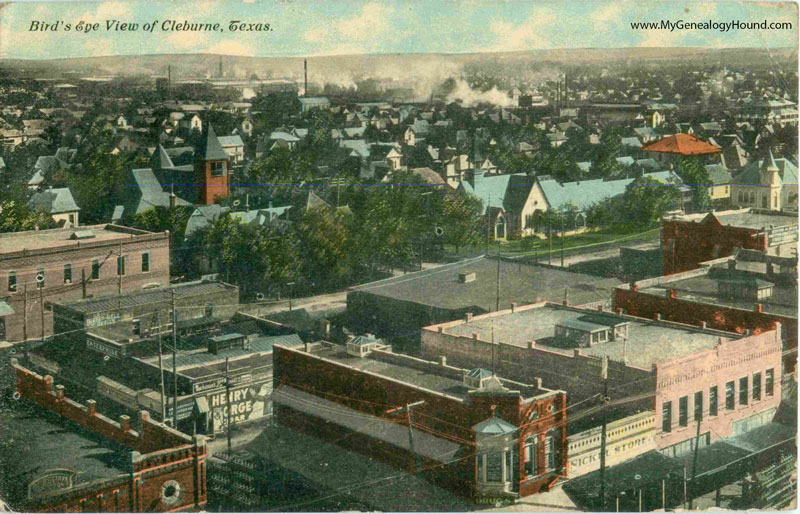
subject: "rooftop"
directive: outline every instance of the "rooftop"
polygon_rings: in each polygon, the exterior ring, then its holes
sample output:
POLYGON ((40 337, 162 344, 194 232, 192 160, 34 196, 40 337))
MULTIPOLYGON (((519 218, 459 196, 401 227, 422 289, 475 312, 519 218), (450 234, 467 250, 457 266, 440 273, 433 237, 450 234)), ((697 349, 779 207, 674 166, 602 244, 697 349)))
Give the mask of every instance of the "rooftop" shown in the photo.
POLYGON ((145 290, 137 293, 129 293, 122 295, 114 295, 62 303, 61 305, 75 311, 87 314, 109 311, 160 302, 167 302, 171 300, 173 290, 176 300, 219 292, 236 291, 237 287, 220 282, 215 282, 197 281, 145 290))
MULTIPOLYGON (((599 357, 607 356, 610 360, 621 361, 626 358, 629 365, 649 370, 654 363, 713 348, 720 339, 722 332, 711 330, 702 330, 687 326, 584 309, 570 308, 548 303, 517 308, 515 312, 504 311, 472 318, 469 322, 462 321, 445 324, 444 333, 456 336, 471 338, 478 333, 478 339, 525 347, 529 341, 535 341, 536 347, 567 355, 574 354, 573 346, 567 347, 555 339, 555 325, 575 325, 576 320, 582 324, 611 326, 622 323, 628 323, 628 337, 595 344, 580 349, 584 355, 599 357)), ((726 334, 724 339, 739 338, 736 334, 726 334)))
MULTIPOLYGON (((365 293, 447 309, 474 308, 474 313, 495 311, 497 300, 497 260, 482 256, 426 270, 354 287, 348 291, 354 293, 365 293), (463 283, 458 276, 462 273, 475 273, 475 280, 463 283)), ((570 304, 581 304, 608 300, 614 287, 620 282, 616 279, 604 278, 561 270, 545 266, 528 265, 517 262, 500 260, 500 305, 505 308, 512 302, 527 304, 543 301, 563 301, 566 289, 570 304)))
POLYGON ((124 241, 130 240, 132 236, 154 234, 150 232, 109 224, 91 225, 78 228, 63 228, 48 230, 0 233, 0 255, 24 250, 29 251, 61 247, 74 247, 100 241, 113 241, 117 240, 124 241), (76 232, 84 232, 90 230, 94 236, 90 238, 77 240, 72 236, 76 232))
MULTIPOLYGON (((348 353, 344 347, 327 343, 311 347, 310 352, 316 356, 359 371, 366 372, 399 381, 405 384, 429 390, 462 400, 467 398, 471 389, 464 384, 463 377, 464 370, 430 361, 426 361, 402 354, 394 354, 389 351, 373 351, 364 357, 357 357, 348 353)), ((551 390, 508 380, 498 377, 503 386, 510 390, 519 392, 524 399, 551 392, 551 390)))
POLYGON ((702 223, 708 218, 713 216, 723 225, 741 228, 758 229, 768 228, 771 226, 778 226, 797 225, 798 221, 797 214, 779 212, 777 211, 763 211, 755 209, 740 209, 733 210, 673 216, 667 219, 677 221, 702 223))
MULTIPOLYGON (((25 401, 15 401, 2 404, 2 436, 4 444, 0 444, 0 468, 3 472, 0 476, 0 495, 12 504, 24 502, 28 497, 28 486, 37 478, 51 475, 56 471, 68 477, 71 484, 76 486, 97 480, 110 478, 128 472, 128 454, 122 447, 52 413, 43 410, 25 401)), ((47 492, 43 485, 42 493, 47 492)))

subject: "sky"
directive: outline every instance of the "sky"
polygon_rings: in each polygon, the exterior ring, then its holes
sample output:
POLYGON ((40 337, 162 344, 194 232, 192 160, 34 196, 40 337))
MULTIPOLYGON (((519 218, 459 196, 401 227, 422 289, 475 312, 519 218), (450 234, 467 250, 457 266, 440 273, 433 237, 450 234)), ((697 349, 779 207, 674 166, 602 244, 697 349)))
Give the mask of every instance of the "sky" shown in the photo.
POLYGON ((0 8, 0 58, 22 58, 27 59, 177 53, 214 53, 245 56, 300 56, 389 53, 463 53, 562 48, 701 47, 747 47, 772 48, 797 46, 798 11, 795 3, 674 1, 627 2, 571 1, 566 2, 451 0, 370 1, 312 0, 226 0, 199 2, 138 0, 89 2, 13 2, 0 8), (792 22, 792 30, 632 30, 631 22, 690 21, 792 22), (162 23, 166 20, 221 24, 221 30, 216 32, 163 31, 162 23), (270 23, 270 32, 231 32, 228 25, 233 19, 253 24, 270 23), (106 31, 106 19, 141 24, 136 32, 106 31), (30 31, 32 22, 61 23, 56 31, 30 31), (80 21, 100 24, 99 30, 89 33, 74 31, 80 21), (157 21, 153 32, 144 32, 144 24, 157 21), (68 22, 73 30, 63 30, 68 22))

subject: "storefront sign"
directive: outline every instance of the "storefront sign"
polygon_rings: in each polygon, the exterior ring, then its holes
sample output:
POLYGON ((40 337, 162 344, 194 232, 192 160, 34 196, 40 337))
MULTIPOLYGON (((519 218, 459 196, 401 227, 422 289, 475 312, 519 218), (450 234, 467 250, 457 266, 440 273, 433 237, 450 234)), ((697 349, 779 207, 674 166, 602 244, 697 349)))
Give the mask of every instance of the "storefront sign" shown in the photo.
POLYGON ((86 320, 86 326, 91 328, 92 327, 96 327, 108 325, 115 323, 121 320, 123 316, 119 313, 111 312, 106 312, 97 314, 91 318, 86 320))
POLYGON ((67 490, 73 487, 75 472, 68 470, 53 470, 33 480, 28 486, 28 499, 34 499, 43 496, 55 491, 67 490))
POLYGON ((222 391, 208 396, 208 401, 212 414, 212 418, 215 432, 221 432, 227 425, 229 418, 231 424, 238 424, 256 420, 271 414, 271 402, 269 398, 272 391, 272 382, 264 382, 264 383, 231 389, 226 402, 226 392, 222 391))
POLYGON ((87 336, 86 343, 87 348, 98 352, 115 358, 119 358, 122 354, 121 350, 109 344, 87 336))

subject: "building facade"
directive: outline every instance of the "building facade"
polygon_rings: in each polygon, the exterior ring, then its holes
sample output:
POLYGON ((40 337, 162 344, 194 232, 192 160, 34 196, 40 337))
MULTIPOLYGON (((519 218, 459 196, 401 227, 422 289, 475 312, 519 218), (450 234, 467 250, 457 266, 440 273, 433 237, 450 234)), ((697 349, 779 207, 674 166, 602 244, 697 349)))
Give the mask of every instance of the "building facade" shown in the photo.
POLYGON ((7 316, 0 315, 0 340, 19 341, 53 335, 53 315, 46 305, 50 302, 71 301, 98 295, 127 293, 151 286, 169 284, 169 233, 153 233, 126 227, 111 225, 96 225, 87 227, 9 233, 0 235, 0 302, 8 306, 7 316))
POLYGON ((550 488, 566 471, 566 395, 562 392, 541 387, 539 383, 529 385, 500 378, 485 369, 466 370, 447 365, 446 360, 434 362, 394 353, 374 339, 367 338, 363 345, 351 340, 346 347, 322 342, 295 348, 275 347, 275 392, 273 396, 278 422, 293 429, 318 436, 398 467, 420 473, 437 485, 482 502, 494 503, 498 500, 530 495, 550 488))
POLYGON ((138 427, 133 427, 129 416, 122 416, 116 422, 98 413, 94 400, 82 405, 67 397, 63 386, 54 386, 52 377, 38 375, 12 361, 16 376, 16 393, 21 399, 5 419, 4 431, 16 433, 27 425, 26 445, 18 445, 15 459, 3 459, 4 471, 22 477, 12 483, 3 481, 5 496, 13 507, 26 511, 45 512, 172 512, 202 510, 207 501, 206 476, 206 445, 203 436, 191 437, 152 421, 146 413, 140 413, 138 427), (99 446, 102 454, 86 456, 99 446), (105 465, 92 464, 90 460, 99 458, 105 465), (58 443, 53 446, 53 436, 58 443))

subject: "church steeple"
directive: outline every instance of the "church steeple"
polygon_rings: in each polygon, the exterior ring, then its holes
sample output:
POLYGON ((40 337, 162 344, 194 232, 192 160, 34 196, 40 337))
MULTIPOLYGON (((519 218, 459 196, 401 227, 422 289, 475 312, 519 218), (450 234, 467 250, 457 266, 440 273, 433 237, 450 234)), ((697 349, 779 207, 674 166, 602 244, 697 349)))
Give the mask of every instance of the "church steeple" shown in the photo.
POLYGON ((213 204, 217 198, 229 196, 230 192, 229 181, 230 169, 229 158, 218 138, 210 122, 208 127, 195 151, 195 167, 198 184, 200 188, 198 196, 198 204, 213 204))

